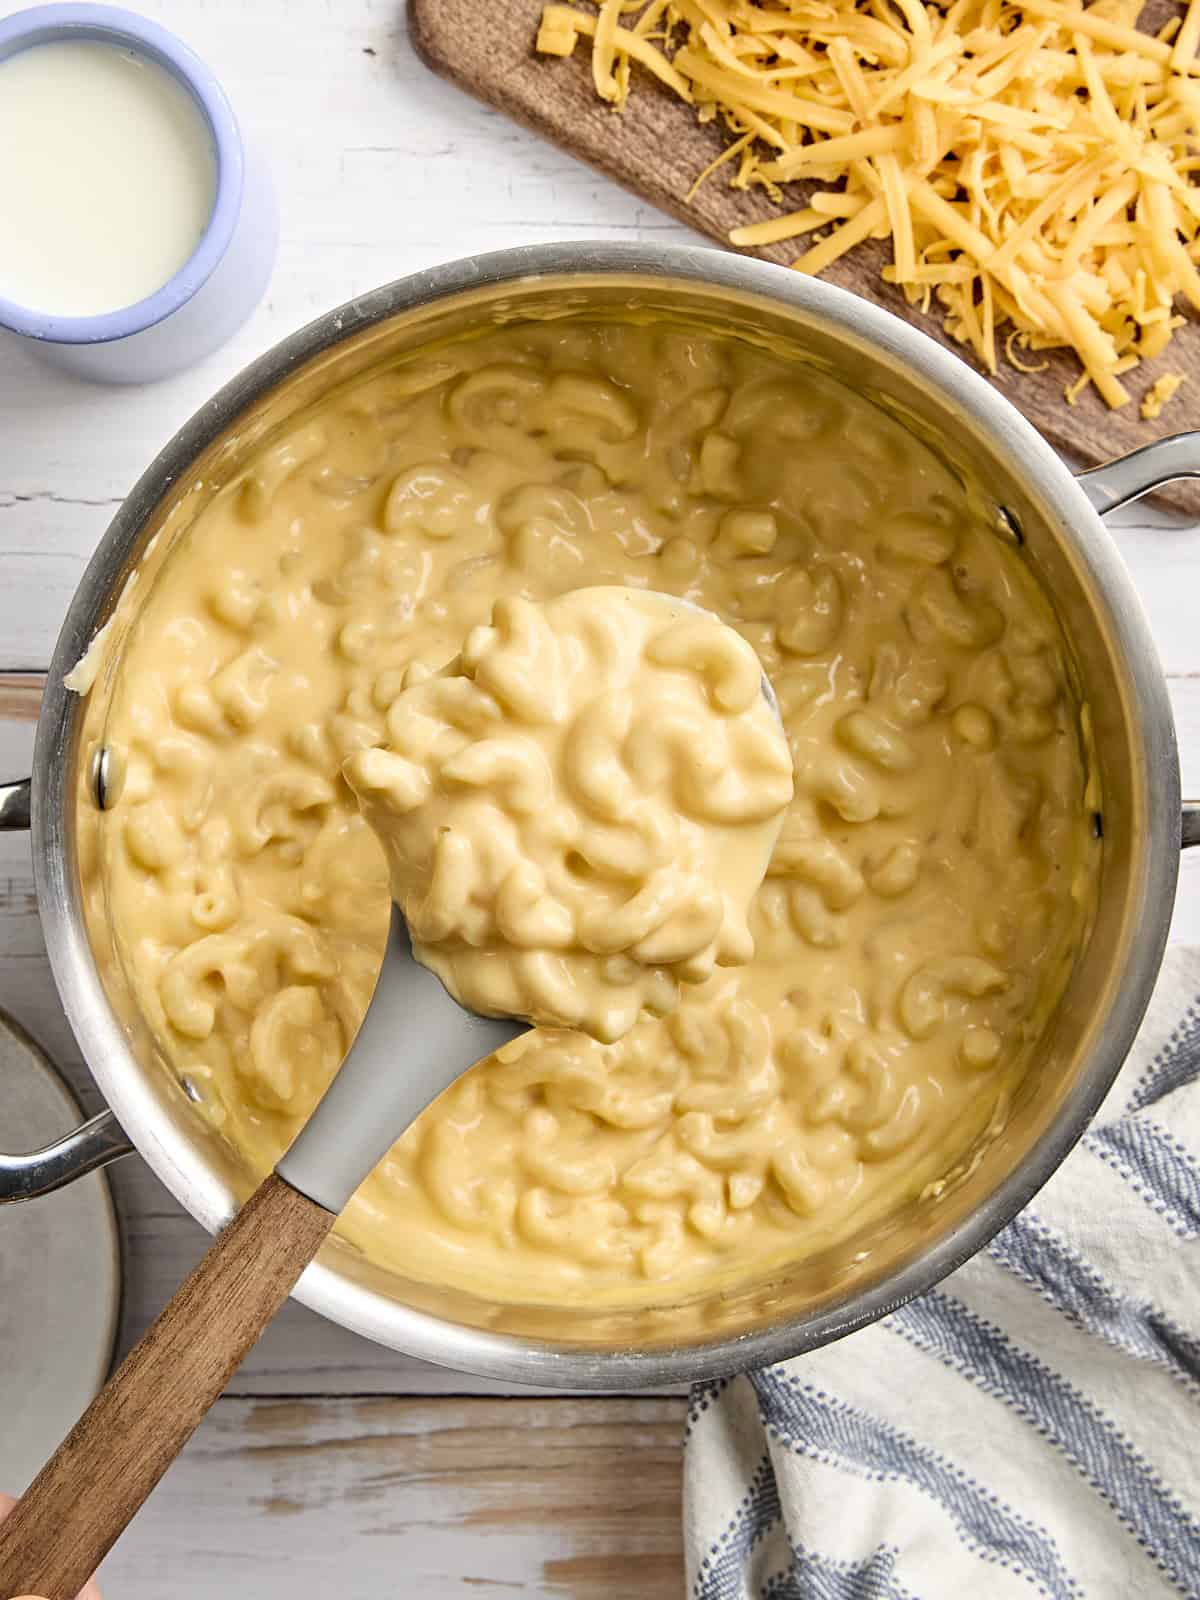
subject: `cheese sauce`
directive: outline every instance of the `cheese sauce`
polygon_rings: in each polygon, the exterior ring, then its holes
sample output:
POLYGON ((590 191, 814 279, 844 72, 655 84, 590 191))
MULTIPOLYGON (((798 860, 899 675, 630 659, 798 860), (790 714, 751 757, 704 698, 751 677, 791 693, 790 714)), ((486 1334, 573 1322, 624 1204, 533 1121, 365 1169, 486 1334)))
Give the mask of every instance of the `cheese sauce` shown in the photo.
POLYGON ((672 326, 568 323, 515 327, 363 381, 309 415, 206 508, 147 596, 127 643, 106 733, 125 780, 102 824, 100 863, 121 958, 166 1060, 256 1174, 275 1163, 335 1070, 367 1003, 381 955, 390 898, 385 856, 341 771, 385 744, 397 685, 443 669, 503 596, 537 603, 597 583, 670 592, 719 614, 751 645, 779 695, 796 789, 750 918, 754 959, 688 988, 670 1017, 644 1019, 616 1044, 542 1028, 466 1075, 417 1121, 357 1193, 338 1226, 374 1258, 408 1275, 504 1300, 638 1304, 751 1277, 847 1232, 948 1172, 1003 1109, 1060 994, 1088 924, 1100 847, 1087 826, 1085 757, 1062 633, 1020 551, 930 450, 880 410, 829 379, 728 339, 672 326))

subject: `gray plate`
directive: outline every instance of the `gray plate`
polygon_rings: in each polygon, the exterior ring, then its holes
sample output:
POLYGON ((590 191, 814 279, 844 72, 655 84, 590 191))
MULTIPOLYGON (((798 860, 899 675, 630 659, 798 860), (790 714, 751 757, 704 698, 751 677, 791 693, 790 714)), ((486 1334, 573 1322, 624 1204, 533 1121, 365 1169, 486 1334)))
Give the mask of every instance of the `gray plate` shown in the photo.
MULTIPOLYGON (((60 1191, 33 1201, 0 1207, 0 1490, 20 1494, 84 1409, 106 1377, 111 1363, 119 1316, 121 1273, 119 1238, 108 1180, 97 1172, 60 1191)), ((7 1015, 0 1011, 0 1149, 13 1153, 34 1149, 67 1132, 82 1120, 77 1104, 39 1048, 7 1015)))

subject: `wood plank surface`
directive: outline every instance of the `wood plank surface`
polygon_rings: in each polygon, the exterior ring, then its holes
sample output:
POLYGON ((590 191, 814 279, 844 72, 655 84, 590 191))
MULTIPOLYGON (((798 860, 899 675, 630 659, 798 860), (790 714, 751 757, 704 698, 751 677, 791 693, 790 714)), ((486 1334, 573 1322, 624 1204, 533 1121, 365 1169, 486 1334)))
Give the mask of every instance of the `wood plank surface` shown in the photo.
POLYGON ((0 1595, 34 1592, 51 1600, 75 1600, 225 1390, 229 1380, 329 1234, 335 1216, 272 1171, 243 1204, 122 1363, 101 1388, 10 1511, 0 1531, 0 1595))
POLYGON ((222 1593, 262 1600, 390 1600, 391 1596, 443 1600, 477 1594, 495 1600, 537 1595, 575 1600, 679 1600, 683 1592, 680 1443, 686 1402, 680 1399, 442 1400, 221 1401, 99 1572, 106 1600, 209 1600, 222 1593))
MULTIPOLYGON (((394 1595, 449 1600, 476 1594, 657 1600, 680 1596, 678 1481, 682 1402, 624 1398, 476 1400, 503 1387, 405 1359, 335 1327, 294 1303, 286 1307, 104 1568, 105 1600, 208 1600, 223 1593, 263 1600, 377 1600, 394 1595)), ((45 669, 68 601, 109 518, 157 449, 217 388, 256 355, 315 315, 393 278, 482 250, 565 238, 695 243, 697 218, 668 216, 480 101, 464 97, 428 72, 408 45, 406 8, 396 0, 260 0, 142 0, 139 8, 186 38, 222 79, 245 130, 272 164, 283 211, 279 262, 265 303, 227 346, 198 367, 155 386, 107 390, 57 374, 8 341, 0 351, 0 670, 45 669)), ((1200 534, 1160 525, 1140 511, 1120 538, 1170 673, 1189 785, 1200 793, 1200 640, 1193 617, 1200 584, 1200 534)), ((46 1045, 90 1110, 99 1103, 54 991, 38 925, 27 836, 0 835, 0 1000, 46 1045)), ((207 1237, 136 1156, 111 1169, 123 1226, 126 1271, 125 1346, 145 1327, 202 1252, 207 1237)), ((0 679, 0 777, 28 772, 38 680, 0 679)), ((1200 850, 1185 865, 1175 936, 1200 940, 1200 850)), ((1179 427, 1185 391, 1163 422, 1179 427)), ((471 10, 497 16, 511 0, 471 10)))
MULTIPOLYGON (((635 65, 635 88, 621 113, 598 99, 592 87, 589 44, 582 38, 571 59, 538 57, 532 49, 544 0, 491 0, 484 24, 478 0, 409 0, 411 35, 417 51, 430 68, 462 89, 564 148, 620 184, 726 245, 730 229, 780 213, 762 190, 734 191, 721 171, 704 184, 690 203, 686 200, 694 179, 722 149, 728 137, 716 122, 701 126, 690 108, 635 65)), ((1192 318, 1162 357, 1139 368, 1128 382, 1138 398, 1161 372, 1181 372, 1189 381, 1156 422, 1141 421, 1137 401, 1111 412, 1090 386, 1074 407, 1067 404, 1062 391, 1081 371, 1070 353, 1048 351, 1045 371, 1023 375, 1003 361, 993 382, 1057 448, 1090 466, 1163 435, 1200 425, 1200 324, 1192 318)), ((891 258, 888 241, 869 241, 832 265, 823 278, 879 303, 975 364, 967 349, 943 334, 940 318, 922 315, 879 277, 880 267, 891 258)), ((1200 485, 1176 485, 1162 502, 1193 514, 1200 514, 1200 485)), ((750 252, 784 265, 802 252, 795 240, 750 252)), ((1167 0, 1149 0, 1142 21, 1152 29, 1179 9, 1167 0)), ((803 207, 813 184, 785 184, 785 211, 803 207)))

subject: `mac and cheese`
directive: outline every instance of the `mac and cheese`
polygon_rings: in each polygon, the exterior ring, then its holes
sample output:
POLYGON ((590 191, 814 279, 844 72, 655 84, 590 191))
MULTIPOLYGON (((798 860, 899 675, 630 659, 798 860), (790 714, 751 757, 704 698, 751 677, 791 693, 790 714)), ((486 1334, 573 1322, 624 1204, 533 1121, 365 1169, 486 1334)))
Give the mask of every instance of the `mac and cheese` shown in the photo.
POLYGON ((376 681, 373 699, 386 710, 386 745, 352 754, 342 770, 389 859, 393 895, 404 911, 416 954, 463 1004, 482 1014, 526 1017, 544 1026, 579 1029, 609 1044, 628 1032, 643 1011, 661 1016, 675 1008, 681 984, 698 984, 754 955, 747 913, 766 872, 793 787, 790 751, 780 721, 764 697, 762 670, 751 647, 728 626, 675 600, 623 587, 601 586, 573 592, 540 605, 513 595, 496 601, 490 624, 472 629, 459 655, 439 674, 417 666, 376 681))
POLYGON ((509 327, 385 371, 329 399, 209 503, 157 579, 126 642, 106 732, 124 782, 101 822, 100 866, 121 957, 166 1062, 257 1173, 274 1164, 338 1065, 373 989, 390 910, 386 857, 341 773, 369 771, 368 752, 386 745, 398 685, 434 682, 472 631, 588 584, 668 592, 719 614, 753 648, 781 703, 796 789, 749 921, 755 957, 687 989, 670 1017, 642 1019, 616 1044, 542 1028, 466 1075, 420 1118, 358 1192, 338 1226, 372 1256, 406 1274, 507 1300, 628 1303, 681 1296, 809 1251, 943 1176, 1003 1110, 1059 995, 1086 929, 1100 847, 1087 825, 1085 756, 1061 631, 1018 546, 934 453, 882 411, 829 378, 737 341, 679 325, 561 321, 509 327))

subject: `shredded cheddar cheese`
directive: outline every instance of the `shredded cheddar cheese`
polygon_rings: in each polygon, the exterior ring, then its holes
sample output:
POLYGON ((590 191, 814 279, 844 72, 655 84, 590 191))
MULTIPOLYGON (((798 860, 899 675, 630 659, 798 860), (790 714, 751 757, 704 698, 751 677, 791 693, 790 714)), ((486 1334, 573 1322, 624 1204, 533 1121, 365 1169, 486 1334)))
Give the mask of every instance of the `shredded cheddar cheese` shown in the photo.
MULTIPOLYGON (((924 311, 936 303, 948 331, 994 373, 1001 350, 1020 371, 1039 370, 1013 353, 1070 347, 1083 368, 1069 399, 1091 384, 1114 409, 1130 400, 1121 376, 1164 351, 1183 319, 1178 302, 1200 311, 1200 195, 1193 177, 1200 164, 1200 0, 1156 35, 1137 30, 1140 0, 941 0, 584 0, 586 6, 546 4, 537 41, 541 53, 570 56, 580 35, 590 38, 595 92, 619 110, 629 97, 631 62, 644 67, 708 121, 719 120, 733 141, 698 177, 692 191, 723 166, 734 188, 762 187, 781 214, 732 231, 730 243, 749 248, 809 237, 793 268, 818 274, 866 239, 890 239, 892 259, 881 275, 924 311), (789 202, 786 185, 801 180, 819 185, 799 204, 789 202)), ((1159 408, 1175 389, 1164 379, 1159 408)))
POLYGON ((1159 377, 1142 398, 1140 409, 1140 414, 1143 420, 1153 420, 1158 418, 1166 404, 1171 400, 1185 381, 1184 375, 1176 373, 1168 373, 1159 377))

